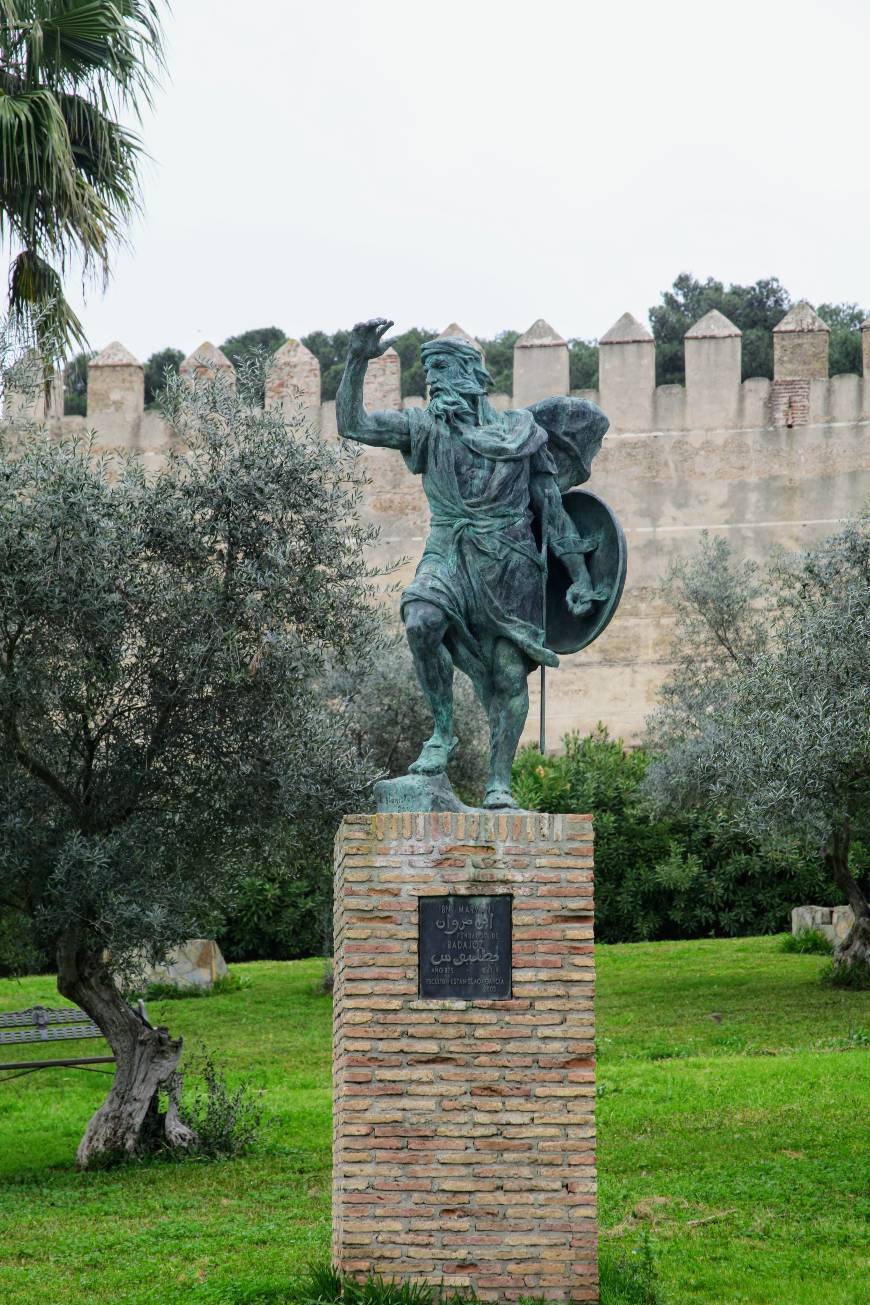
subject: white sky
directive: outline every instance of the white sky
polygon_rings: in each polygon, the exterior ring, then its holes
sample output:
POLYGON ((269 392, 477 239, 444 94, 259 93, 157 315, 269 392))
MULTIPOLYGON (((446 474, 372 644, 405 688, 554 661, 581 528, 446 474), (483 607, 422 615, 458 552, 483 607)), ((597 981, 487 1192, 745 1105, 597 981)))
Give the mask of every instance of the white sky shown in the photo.
POLYGON ((202 341, 273 323, 295 337, 315 328, 334 330, 375 314, 438 329, 455 319, 478 336, 527 326, 541 315, 565 336, 598 337, 627 308, 641 318, 681 269, 742 283, 777 274, 796 297, 870 305, 870 151, 867 82, 870 65, 870 7, 865 0, 727 0, 618 0, 246 0, 176 0, 166 23, 169 77, 141 131, 153 162, 145 168, 145 217, 131 232, 133 251, 117 256, 110 289, 90 289, 81 314, 95 349, 117 337, 140 357, 170 344, 189 352, 202 341))

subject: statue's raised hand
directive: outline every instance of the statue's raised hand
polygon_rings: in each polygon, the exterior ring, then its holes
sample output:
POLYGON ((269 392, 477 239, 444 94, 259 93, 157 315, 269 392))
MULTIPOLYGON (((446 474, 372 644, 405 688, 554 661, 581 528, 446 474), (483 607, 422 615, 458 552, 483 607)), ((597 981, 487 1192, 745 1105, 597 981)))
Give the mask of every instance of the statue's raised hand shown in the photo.
POLYGON ((383 355, 390 346, 388 342, 383 342, 383 337, 394 324, 390 319, 376 318, 365 322, 356 324, 351 330, 348 352, 350 358, 361 360, 373 359, 383 355))

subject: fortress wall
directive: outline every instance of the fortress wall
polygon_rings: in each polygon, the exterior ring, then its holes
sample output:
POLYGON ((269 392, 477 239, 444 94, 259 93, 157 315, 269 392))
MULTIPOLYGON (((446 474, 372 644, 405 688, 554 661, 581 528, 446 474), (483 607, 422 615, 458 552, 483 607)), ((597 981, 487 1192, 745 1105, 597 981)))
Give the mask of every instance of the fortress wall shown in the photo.
MULTIPOLYGON (((647 329, 627 313, 599 340, 600 390, 575 392, 600 404, 612 422, 588 487, 609 502, 624 526, 629 544, 629 571, 622 605, 605 635, 582 653, 563 658, 560 670, 548 673, 548 744, 554 748, 567 730, 589 731, 600 720, 628 741, 637 741, 667 670, 672 621, 657 592, 670 561, 696 551, 702 529, 725 535, 739 558, 767 559, 774 545, 798 549, 834 531, 842 520, 860 511, 870 491, 870 318, 862 330, 864 375, 827 377, 827 328, 806 304, 796 305, 774 331, 775 378, 740 380, 741 333, 719 313, 708 314, 686 334, 686 385, 655 386, 655 345, 647 329)), ((361 465, 370 482, 364 497, 363 516, 381 529, 370 560, 384 571, 384 587, 409 582, 424 547, 429 516, 419 477, 411 476, 398 453, 383 449, 362 449, 361 465)), ((116 342, 95 359, 90 372, 88 419, 48 415, 54 430, 96 429, 98 447, 128 447, 156 463, 168 445, 170 434, 157 412, 142 412, 142 366, 116 342)), ((489 396, 499 410, 568 390, 568 349, 554 329, 541 319, 517 343, 515 362, 516 394, 489 396)), ((300 343, 290 340, 276 355, 265 401, 303 407, 327 440, 337 440, 334 401, 320 401, 319 366, 300 343)), ((401 360, 390 350, 370 365, 365 388, 369 409, 421 405, 419 396, 401 400, 401 360)), ((185 374, 232 366, 206 341, 184 364, 185 374)), ((527 738, 537 738, 538 675, 534 676, 527 738)), ((453 323, 447 333, 467 335, 453 323)))
POLYGON ((587 650, 566 659, 548 682, 550 733, 555 739, 569 728, 591 729, 599 718, 630 741, 637 738, 667 671, 672 622, 656 591, 670 563, 697 550, 702 529, 725 536, 738 556, 765 562, 775 544, 790 550, 805 547, 837 529, 839 522, 859 510, 870 489, 870 421, 831 425, 823 424, 794 429, 729 430, 625 434, 607 438, 596 462, 591 487, 612 505, 626 529, 629 551, 628 577, 621 607, 609 629, 587 650))

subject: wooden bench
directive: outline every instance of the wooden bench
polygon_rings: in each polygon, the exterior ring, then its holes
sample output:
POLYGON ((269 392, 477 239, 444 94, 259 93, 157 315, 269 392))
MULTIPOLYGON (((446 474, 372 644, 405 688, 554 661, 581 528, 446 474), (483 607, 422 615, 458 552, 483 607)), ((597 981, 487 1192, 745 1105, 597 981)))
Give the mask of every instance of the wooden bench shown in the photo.
MULTIPOLYGON (((104 1037, 102 1032, 86 1013, 75 1007, 49 1008, 37 1005, 20 1012, 0 1012, 0 1045, 76 1041, 104 1037)), ((88 1067, 93 1065, 115 1063, 114 1055, 68 1057, 48 1060, 0 1062, 0 1071, 16 1071, 7 1075, 8 1078, 42 1069, 56 1067, 88 1067)), ((148 1024, 144 1003, 140 998, 135 1011, 144 1024, 148 1024)))

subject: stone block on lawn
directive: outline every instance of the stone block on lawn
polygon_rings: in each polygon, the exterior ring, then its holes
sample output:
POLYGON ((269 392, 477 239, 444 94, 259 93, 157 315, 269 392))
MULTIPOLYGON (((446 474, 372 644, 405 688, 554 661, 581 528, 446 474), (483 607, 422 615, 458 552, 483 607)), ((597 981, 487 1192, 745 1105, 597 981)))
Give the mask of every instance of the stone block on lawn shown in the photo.
POLYGON ((182 989, 186 987, 210 989, 218 978, 225 977, 228 973, 227 965, 216 942, 211 939, 191 939, 169 953, 161 964, 149 968, 146 974, 146 982, 165 984, 182 989))

